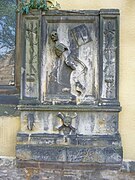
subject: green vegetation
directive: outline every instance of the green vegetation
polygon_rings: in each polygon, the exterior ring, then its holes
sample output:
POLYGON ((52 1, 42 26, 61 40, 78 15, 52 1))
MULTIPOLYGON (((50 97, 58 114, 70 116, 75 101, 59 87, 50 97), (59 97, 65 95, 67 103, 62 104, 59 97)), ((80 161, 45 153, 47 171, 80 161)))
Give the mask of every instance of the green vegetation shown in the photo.
POLYGON ((22 0, 18 5, 17 11, 25 14, 29 14, 31 9, 35 9, 47 11, 47 10, 55 8, 53 9, 59 9, 60 7, 60 6, 57 2, 56 5, 53 5, 53 4, 49 6, 47 4, 46 0, 30 0, 28 3, 26 0, 22 0))

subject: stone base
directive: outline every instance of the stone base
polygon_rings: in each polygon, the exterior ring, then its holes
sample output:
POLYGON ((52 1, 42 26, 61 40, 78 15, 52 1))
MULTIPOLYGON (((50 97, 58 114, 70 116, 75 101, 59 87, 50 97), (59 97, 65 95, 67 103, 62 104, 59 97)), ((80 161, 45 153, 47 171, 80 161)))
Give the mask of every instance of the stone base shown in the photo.
MULTIPOLYGON (((118 166, 110 164, 103 164, 101 165, 97 163, 91 163, 93 164, 85 163, 60 163, 42 162, 28 161, 30 162, 24 161, 19 161, 14 158, 4 157, 0 157, 0 179, 3 180, 12 180, 10 179, 17 180, 24 180, 28 179, 35 180, 41 180, 45 179, 58 180, 106 180, 134 180, 135 178, 135 171, 131 173, 121 171, 121 167, 117 165, 118 166), (16 167, 16 163, 17 161, 17 165, 16 167)), ((133 163, 135 164, 135 162, 133 162, 132 161, 132 165, 134 166, 133 163)), ((134 167, 131 168, 135 169, 134 167)))
POLYGON ((90 163, 111 164, 121 164, 122 160, 122 149, 120 141, 120 137, 117 133, 115 136, 107 135, 88 136, 74 135, 65 136, 61 135, 38 134, 30 134, 32 135, 22 133, 18 133, 17 138, 18 143, 16 147, 16 155, 17 159, 21 161, 21 160, 26 161, 24 160, 30 161, 53 162, 58 162, 79 163, 90 163))

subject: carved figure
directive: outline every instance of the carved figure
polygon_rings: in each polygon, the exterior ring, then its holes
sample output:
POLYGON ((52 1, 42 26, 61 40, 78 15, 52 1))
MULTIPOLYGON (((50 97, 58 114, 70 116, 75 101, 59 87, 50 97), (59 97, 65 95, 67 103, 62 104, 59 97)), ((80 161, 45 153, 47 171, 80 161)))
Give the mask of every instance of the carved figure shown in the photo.
POLYGON ((51 35, 51 39, 55 42, 58 41, 58 35, 56 31, 52 31, 51 35))
POLYGON ((112 98, 114 95, 115 79, 115 62, 113 61, 115 54, 115 48, 116 50, 115 43, 115 31, 114 22, 112 21, 106 21, 105 25, 104 34, 105 38, 104 55, 106 59, 106 61, 104 63, 104 69, 106 88, 106 97, 108 98, 112 98))
POLYGON ((94 87, 94 80, 92 79, 94 76, 95 71, 94 70, 95 67, 94 66, 93 60, 91 54, 91 42, 93 41, 91 35, 91 29, 86 26, 88 25, 82 24, 77 26, 76 26, 71 29, 70 28, 68 34, 69 32, 70 49, 71 51, 69 56, 67 59, 67 61, 72 62, 76 65, 76 67, 74 71, 72 71, 71 76, 71 93, 76 96, 76 103, 78 104, 83 103, 83 101, 89 98, 90 96, 90 98, 95 95, 93 91, 94 87))
POLYGON ((27 116, 27 126, 28 130, 32 131, 33 129, 34 124, 35 120, 34 115, 33 113, 29 113, 27 116))
POLYGON ((75 133, 75 129, 76 130, 72 125, 72 119, 76 118, 77 116, 77 114, 74 115, 76 116, 71 116, 63 114, 64 113, 59 112, 57 115, 62 121, 62 127, 61 125, 58 129, 59 131, 63 131, 64 135, 69 135, 71 133, 75 133))
MULTIPOLYGON (((78 79, 79 79, 82 74, 84 74, 84 77, 87 72, 88 68, 87 67, 82 61, 77 58, 76 54, 72 53, 74 52, 70 53, 68 52, 68 48, 63 44, 59 42, 58 35, 56 31, 52 31, 51 35, 51 39, 52 39, 54 43, 55 41, 55 52, 58 57, 61 57, 64 52, 65 57, 64 60, 67 66, 71 68, 72 70, 76 70, 76 69, 78 65, 78 63, 81 67, 81 71, 75 76, 77 77, 73 79, 75 86, 75 91, 76 91, 78 96, 82 95, 85 90, 85 88, 78 79), (65 52, 67 52, 66 56, 65 53, 65 52)), ((82 42, 85 43, 87 42, 82 42)), ((74 74, 76 73, 75 71, 74 74)))
POLYGON ((63 44, 58 41, 58 35, 56 31, 54 31, 51 33, 51 37, 52 39, 55 43, 55 52, 58 57, 61 57, 63 53, 64 52, 68 50, 68 48, 63 44))
POLYGON ((75 83, 76 91, 78 94, 79 97, 83 92, 84 90, 85 92, 85 87, 83 87, 83 85, 78 81, 76 82, 75 83))

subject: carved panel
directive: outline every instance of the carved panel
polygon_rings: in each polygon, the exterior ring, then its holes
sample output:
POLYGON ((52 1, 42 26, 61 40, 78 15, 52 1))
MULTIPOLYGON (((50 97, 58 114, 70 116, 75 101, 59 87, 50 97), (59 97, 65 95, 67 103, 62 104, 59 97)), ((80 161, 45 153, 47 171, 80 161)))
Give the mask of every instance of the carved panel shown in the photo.
POLYGON ((102 99, 111 100, 117 100, 118 86, 118 77, 117 79, 118 73, 117 75, 118 71, 118 47, 119 49, 118 42, 118 26, 117 21, 118 21, 117 17, 110 18, 108 17, 101 17, 101 47, 102 65, 101 64, 102 69, 100 71, 102 79, 101 82, 102 80, 101 89, 102 87, 101 97, 102 99))
POLYGON ((21 117, 22 121, 21 126, 22 124, 21 131, 24 132, 30 132, 28 131, 50 134, 64 135, 66 137, 69 135, 77 135, 75 134, 82 135, 98 135, 113 134, 118 133, 118 115, 117 113, 107 112, 108 113, 100 112, 77 112, 76 114, 76 111, 72 112, 71 108, 68 112, 64 111, 59 111, 53 112, 55 111, 50 111, 44 112, 46 111, 29 111, 25 111, 21 113, 21 117))
POLYGON ((23 78, 24 92, 24 97, 37 98, 38 98, 39 90, 39 61, 38 63, 39 59, 39 21, 37 18, 33 19, 27 19, 26 17, 25 22, 25 61, 24 66, 22 69, 22 73, 24 74, 23 78))
MULTIPOLYGON (((75 104, 92 104, 96 102, 98 94, 98 49, 98 18, 92 19, 94 18, 88 18, 91 20, 81 23, 76 18, 76 23, 72 23, 71 19, 67 24, 63 19, 62 23, 49 22, 48 17, 46 16, 44 17, 48 24, 45 23, 42 31, 46 33, 47 30, 48 34, 43 43, 46 48, 43 53, 43 59, 42 74, 44 74, 44 77, 42 77, 42 85, 41 89, 42 93, 42 99, 43 103, 47 104, 52 102, 54 104, 59 104, 63 103, 70 104, 74 103, 75 104)), ((57 18, 56 22, 62 17, 58 17, 57 18)))

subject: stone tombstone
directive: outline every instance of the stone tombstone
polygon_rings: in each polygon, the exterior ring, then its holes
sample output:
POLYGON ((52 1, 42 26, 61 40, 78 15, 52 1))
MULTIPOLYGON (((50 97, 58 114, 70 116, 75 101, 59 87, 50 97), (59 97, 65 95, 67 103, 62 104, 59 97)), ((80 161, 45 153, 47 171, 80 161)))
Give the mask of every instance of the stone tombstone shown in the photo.
POLYGON ((98 11, 97 10, 75 11, 62 11, 54 10, 46 12, 39 12, 35 10, 30 14, 22 16, 22 30, 21 37, 22 49, 21 86, 21 96, 19 108, 21 115, 21 129, 17 136, 16 156, 19 163, 24 162, 55 162, 78 163, 91 163, 112 164, 117 165, 121 164, 122 158, 122 151, 121 140, 118 129, 118 113, 121 110, 118 97, 119 53, 119 10, 115 9, 107 9, 98 11))

